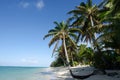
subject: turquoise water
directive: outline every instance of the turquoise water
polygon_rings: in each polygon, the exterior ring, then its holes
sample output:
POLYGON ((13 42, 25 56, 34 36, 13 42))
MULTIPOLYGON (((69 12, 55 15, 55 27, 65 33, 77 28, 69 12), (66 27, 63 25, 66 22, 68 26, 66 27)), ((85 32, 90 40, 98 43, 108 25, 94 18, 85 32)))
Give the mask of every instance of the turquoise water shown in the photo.
POLYGON ((0 69, 0 80, 52 80, 53 76, 53 75, 49 68, 34 67, 9 67, 1 66, 0 69))

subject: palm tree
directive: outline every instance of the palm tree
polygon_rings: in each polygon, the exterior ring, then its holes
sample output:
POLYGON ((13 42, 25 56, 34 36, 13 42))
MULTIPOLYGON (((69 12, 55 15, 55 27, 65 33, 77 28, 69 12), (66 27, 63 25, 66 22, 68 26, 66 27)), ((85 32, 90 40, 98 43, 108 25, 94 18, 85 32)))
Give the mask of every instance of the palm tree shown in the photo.
POLYGON ((120 54, 120 38, 118 34, 120 33, 120 26, 119 28, 120 24, 120 17, 116 18, 114 17, 110 17, 112 18, 108 20, 110 24, 104 28, 103 34, 100 35, 97 40, 100 41, 100 42, 103 46, 103 48, 111 48, 119 51, 116 52, 119 54, 120 54))
MULTIPOLYGON (((70 63, 71 66, 75 66, 74 63, 74 58, 77 58, 74 56, 76 53, 76 49, 77 51, 76 46, 74 46, 68 41, 66 41, 66 46, 69 57, 70 63)), ((64 52, 65 53, 63 45, 62 45, 57 49, 56 54, 59 54, 56 56, 58 56, 63 60, 61 61, 65 62, 64 66, 65 65, 68 63, 64 60, 66 60, 65 56, 64 52)))
POLYGON ((120 0, 104 0, 102 6, 103 4, 104 8, 108 8, 109 10, 110 15, 115 15, 119 13, 120 13, 120 8, 119 3, 120 5, 120 0))
POLYGON ((101 11, 97 5, 92 5, 92 0, 87 0, 87 3, 82 2, 79 6, 77 6, 75 10, 70 11, 69 14, 73 14, 74 15, 70 18, 69 19, 70 21, 73 20, 72 25, 73 26, 77 26, 77 28, 81 29, 83 33, 84 34, 79 34, 78 39, 78 41, 80 37, 82 39, 80 40, 86 42, 90 42, 90 43, 95 41, 96 37, 96 32, 97 34, 102 26, 103 28, 103 25, 101 23, 101 19, 104 18, 99 14, 101 11), (100 18, 101 16, 102 18, 100 18))
POLYGON ((117 53, 118 52, 120 55, 120 38, 118 34, 119 34, 120 30, 119 25, 120 27, 120 5, 119 7, 120 0, 104 0, 104 2, 105 2, 103 6, 109 8, 109 12, 108 10, 104 21, 108 24, 106 27, 105 26, 103 32, 101 36, 99 36, 98 40, 102 39, 101 40, 103 44, 104 42, 105 47, 114 49, 118 49, 117 53))
MULTIPOLYGON (((69 12, 71 14, 73 14, 73 17, 70 18, 70 20, 74 20, 72 24, 72 26, 77 26, 78 29, 79 27, 80 31, 81 29, 83 33, 81 34, 79 34, 78 39, 78 41, 80 37, 82 42, 83 41, 93 43, 94 46, 93 47, 97 49, 99 57, 101 57, 101 61, 102 59, 102 53, 100 47, 99 49, 99 45, 97 41, 95 40, 97 39, 96 35, 98 32, 98 34, 100 33, 102 28, 104 27, 102 22, 104 17, 105 16, 101 16, 107 11, 101 10, 100 9, 97 5, 92 5, 92 0, 87 0, 87 3, 82 2, 79 7, 78 5, 76 8, 76 9, 69 12)), ((103 71, 104 73, 106 72, 104 71, 103 71)))
POLYGON ((70 64, 73 66, 75 66, 74 61, 76 57, 77 56, 75 56, 77 52, 77 48, 74 46, 68 41, 66 42, 67 46, 67 49, 70 56, 70 64))
POLYGON ((93 62, 93 58, 94 56, 92 48, 85 46, 87 45, 82 44, 79 46, 79 50, 77 55, 79 58, 79 62, 80 60, 83 65, 84 63, 87 64, 92 64, 93 62))
MULTIPOLYGON (((73 33, 71 32, 75 30, 76 29, 70 29, 68 24, 63 22, 59 23, 58 22, 54 22, 56 26, 54 29, 49 30, 47 35, 45 35, 44 39, 48 37, 52 36, 52 39, 50 40, 49 47, 55 43, 56 41, 55 49, 54 47, 53 53, 54 53, 58 45, 59 41, 62 41, 62 45, 64 48, 64 50, 67 62, 67 63, 71 62, 69 60, 69 56, 67 51, 66 42, 67 41, 72 42, 70 43, 74 46, 76 46, 75 41, 74 43, 73 38, 76 38, 76 35, 73 33)), ((68 63, 69 67, 70 67, 70 66, 68 63)))
POLYGON ((78 5, 75 10, 70 11, 69 14, 73 14, 73 17, 70 18, 70 20, 74 20, 72 24, 72 26, 77 26, 77 28, 81 30, 83 33, 81 34, 80 32, 78 36, 78 42, 80 37, 81 41, 87 42, 94 43, 94 46, 96 46, 96 41, 95 43, 96 39, 95 41, 96 37, 96 34, 99 28, 97 27, 101 27, 101 25, 98 13, 99 13, 99 9, 96 5, 92 5, 92 0, 87 0, 87 3, 82 2, 79 7, 78 5))

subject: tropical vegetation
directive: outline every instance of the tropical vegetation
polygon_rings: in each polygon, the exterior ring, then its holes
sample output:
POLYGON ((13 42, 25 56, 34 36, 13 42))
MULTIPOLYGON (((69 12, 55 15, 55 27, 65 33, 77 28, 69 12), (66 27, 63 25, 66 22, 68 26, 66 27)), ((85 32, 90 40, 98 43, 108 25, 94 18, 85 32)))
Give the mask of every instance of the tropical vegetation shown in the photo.
POLYGON ((57 22, 53 22, 55 23, 55 27, 53 29, 49 30, 47 35, 45 35, 44 39, 51 36, 52 38, 50 41, 49 46, 54 45, 52 44, 56 43, 54 48, 53 51, 53 52, 56 57, 55 62, 54 60, 51 64, 52 68, 54 66, 75 66, 81 64, 88 64, 95 67, 103 70, 106 69, 120 69, 120 35, 119 37, 120 29, 120 8, 119 3, 120 5, 120 0, 104 0, 100 3, 98 4, 94 4, 93 5, 92 0, 87 0, 87 2, 81 2, 80 5, 76 6, 74 10, 69 11, 68 14, 72 16, 70 17, 69 17, 67 21, 57 22))

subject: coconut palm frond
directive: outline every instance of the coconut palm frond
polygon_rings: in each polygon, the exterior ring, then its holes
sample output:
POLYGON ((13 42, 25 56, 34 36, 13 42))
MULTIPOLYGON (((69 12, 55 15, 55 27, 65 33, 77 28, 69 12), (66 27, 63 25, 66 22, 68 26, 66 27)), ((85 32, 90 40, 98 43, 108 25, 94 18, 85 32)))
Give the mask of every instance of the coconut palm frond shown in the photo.
POLYGON ((54 31, 53 33, 49 33, 45 35, 43 39, 46 39, 47 37, 54 36, 54 31))
POLYGON ((58 40, 59 40, 59 34, 58 34, 54 35, 54 36, 51 40, 49 44, 49 47, 53 44, 58 40))

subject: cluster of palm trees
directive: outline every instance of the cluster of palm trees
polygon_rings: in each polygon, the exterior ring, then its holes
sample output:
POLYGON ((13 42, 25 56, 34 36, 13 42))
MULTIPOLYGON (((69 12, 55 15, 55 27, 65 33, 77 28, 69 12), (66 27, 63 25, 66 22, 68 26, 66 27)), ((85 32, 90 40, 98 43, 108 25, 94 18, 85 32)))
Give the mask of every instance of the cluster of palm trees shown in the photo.
MULTIPOLYGON (((87 2, 81 2, 79 6, 76 6, 75 10, 71 10, 71 11, 67 13, 71 15, 71 17, 65 22, 66 21, 58 22, 53 22, 55 23, 55 27, 53 29, 49 30, 47 35, 45 35, 44 39, 48 37, 52 36, 52 39, 50 40, 49 47, 55 43, 56 43, 54 49, 53 48, 53 53, 58 53, 57 56, 56 60, 58 59, 64 61, 61 63, 64 63, 68 66, 72 66, 77 65, 81 63, 84 64, 84 63, 93 65, 98 68, 105 68, 108 63, 110 65, 106 67, 108 68, 110 67, 114 67, 110 64, 120 66, 120 35, 119 37, 120 29, 120 5, 119 7, 120 0, 102 0, 104 1, 97 5, 93 5, 92 0, 87 0, 87 2), (86 45, 80 44, 84 42, 91 47, 87 47, 86 45)), ((59 61, 57 61, 58 63, 59 65, 59 61)), ((54 64, 53 62, 52 65, 54 64)))

